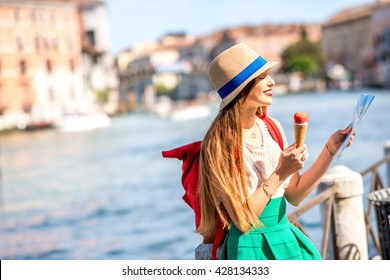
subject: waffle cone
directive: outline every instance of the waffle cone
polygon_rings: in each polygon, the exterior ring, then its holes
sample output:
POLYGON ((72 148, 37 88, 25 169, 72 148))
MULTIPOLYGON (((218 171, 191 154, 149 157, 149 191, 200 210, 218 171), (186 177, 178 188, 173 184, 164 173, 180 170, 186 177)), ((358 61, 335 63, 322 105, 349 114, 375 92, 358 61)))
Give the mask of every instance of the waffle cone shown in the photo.
POLYGON ((294 140, 295 138, 296 147, 299 147, 303 145, 305 140, 308 124, 309 123, 302 124, 294 123, 294 140))

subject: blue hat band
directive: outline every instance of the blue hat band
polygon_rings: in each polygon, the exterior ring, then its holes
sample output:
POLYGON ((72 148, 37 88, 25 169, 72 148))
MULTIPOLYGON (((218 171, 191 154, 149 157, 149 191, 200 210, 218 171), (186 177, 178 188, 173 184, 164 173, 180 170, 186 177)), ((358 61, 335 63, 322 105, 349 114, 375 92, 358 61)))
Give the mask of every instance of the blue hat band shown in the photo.
POLYGON ((265 59, 260 56, 256 59, 245 68, 238 74, 222 87, 218 90, 218 92, 219 96, 223 99, 236 89, 252 75, 267 63, 265 59))

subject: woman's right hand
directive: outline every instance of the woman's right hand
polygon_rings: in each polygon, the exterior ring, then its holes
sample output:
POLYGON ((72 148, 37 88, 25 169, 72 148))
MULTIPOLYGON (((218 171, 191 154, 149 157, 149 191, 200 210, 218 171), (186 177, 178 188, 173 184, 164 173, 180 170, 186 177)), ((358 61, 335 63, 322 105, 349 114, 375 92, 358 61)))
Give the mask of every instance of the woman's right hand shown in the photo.
POLYGON ((304 167, 304 161, 306 158, 307 152, 307 148, 305 144, 297 148, 295 143, 290 146, 283 151, 282 151, 280 156, 278 165, 275 171, 284 180, 288 178, 291 175, 297 172, 304 167))
MULTIPOLYGON (((327 147, 332 155, 336 155, 335 154, 338 150, 345 139, 352 131, 352 127, 348 126, 344 129, 341 129, 336 131, 335 133, 331 135, 327 143, 327 147)), ((350 137, 348 144, 347 142, 347 147, 351 146, 355 135, 355 132, 353 132, 350 137)))

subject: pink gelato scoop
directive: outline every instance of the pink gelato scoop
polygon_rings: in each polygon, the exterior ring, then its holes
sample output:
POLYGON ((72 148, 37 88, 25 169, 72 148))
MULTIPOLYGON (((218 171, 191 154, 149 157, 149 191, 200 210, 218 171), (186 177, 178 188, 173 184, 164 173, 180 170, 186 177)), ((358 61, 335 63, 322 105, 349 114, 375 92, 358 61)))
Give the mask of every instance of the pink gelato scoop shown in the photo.
POLYGON ((308 123, 308 114, 305 112, 296 112, 294 115, 294 122, 298 124, 304 124, 308 123))

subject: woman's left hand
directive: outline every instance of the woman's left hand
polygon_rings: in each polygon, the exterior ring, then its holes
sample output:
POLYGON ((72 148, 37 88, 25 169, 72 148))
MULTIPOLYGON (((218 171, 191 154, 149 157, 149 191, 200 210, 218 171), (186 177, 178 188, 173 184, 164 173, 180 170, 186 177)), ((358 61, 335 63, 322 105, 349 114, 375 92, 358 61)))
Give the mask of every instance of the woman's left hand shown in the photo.
MULTIPOLYGON (((352 127, 348 126, 347 128, 341 130, 337 130, 334 134, 333 133, 330 137, 327 144, 330 150, 331 149, 335 154, 345 139, 352 130, 352 127)), ((352 132, 352 133, 347 144, 347 147, 351 146, 355 135, 355 132, 352 132)))

